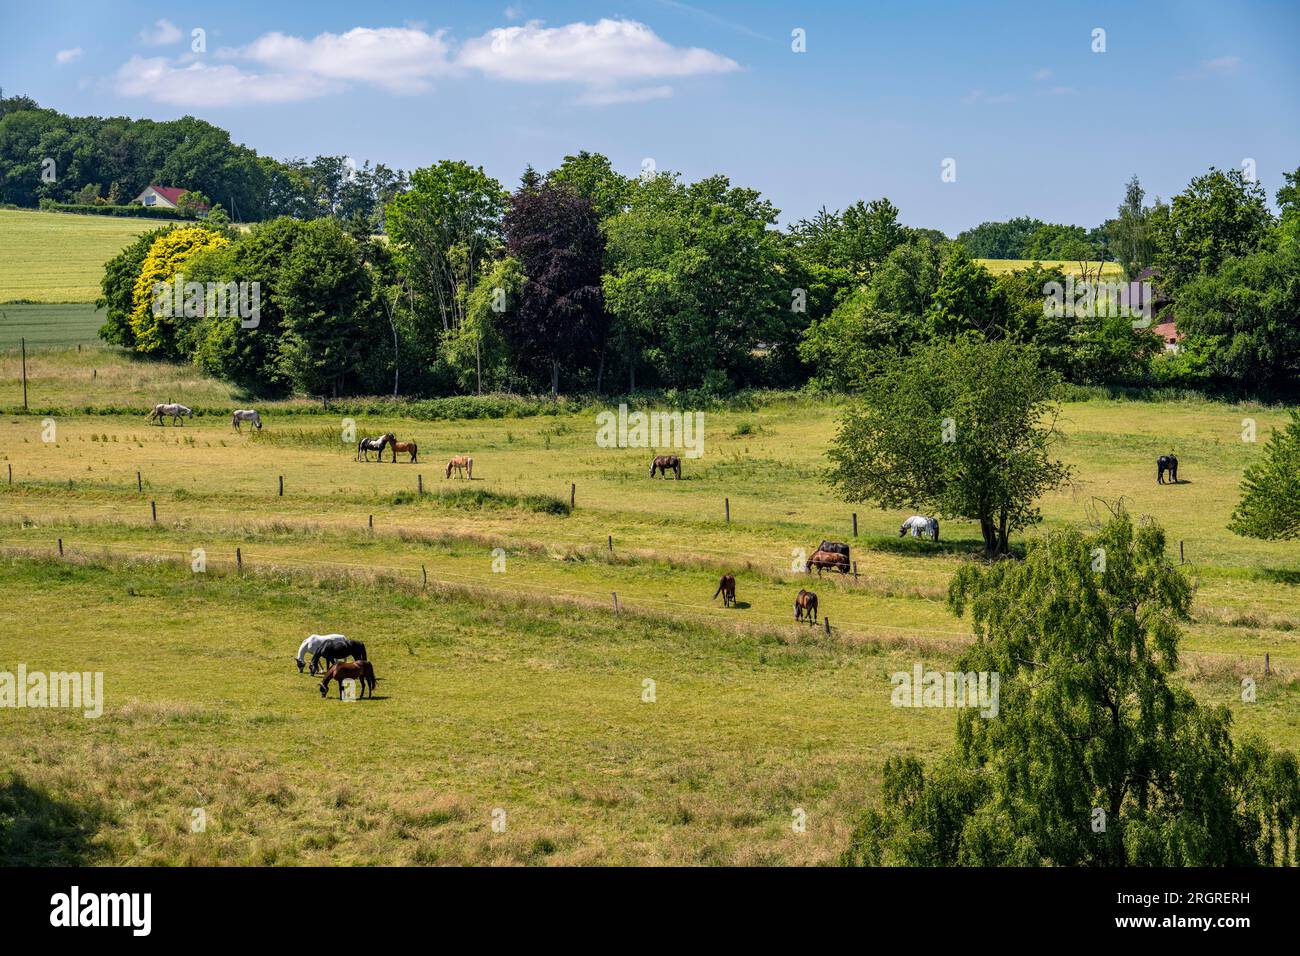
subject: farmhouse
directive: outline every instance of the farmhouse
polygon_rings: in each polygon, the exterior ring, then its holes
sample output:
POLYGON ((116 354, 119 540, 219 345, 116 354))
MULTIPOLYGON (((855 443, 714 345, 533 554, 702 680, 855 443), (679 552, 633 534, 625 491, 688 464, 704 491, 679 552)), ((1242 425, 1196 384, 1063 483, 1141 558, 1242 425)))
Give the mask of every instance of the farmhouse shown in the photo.
POLYGON ((1180 342, 1184 337, 1183 333, 1178 332, 1175 321, 1171 320, 1159 324, 1152 327, 1151 331, 1159 337, 1165 350, 1171 352, 1178 352, 1180 348, 1180 342))
MULTIPOLYGON (((150 184, 132 201, 145 206, 172 209, 178 208, 181 197, 189 190, 178 187, 157 186, 150 184)), ((198 208, 204 211, 209 207, 202 203, 198 208)))

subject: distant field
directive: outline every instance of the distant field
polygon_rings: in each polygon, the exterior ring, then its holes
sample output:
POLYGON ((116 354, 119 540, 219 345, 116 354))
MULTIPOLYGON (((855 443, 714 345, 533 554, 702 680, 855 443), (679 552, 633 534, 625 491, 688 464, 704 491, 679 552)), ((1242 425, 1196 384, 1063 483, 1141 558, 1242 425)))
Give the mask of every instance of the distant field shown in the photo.
POLYGON ((94 301, 97 296, 104 263, 137 236, 160 225, 160 221, 21 210, 0 210, 0 303, 22 301, 45 303, 82 303, 94 301))
MULTIPOLYGON (((977 261, 994 274, 1000 274, 1032 267, 1034 260, 1014 259, 977 259, 977 261)), ((1080 275, 1081 271, 1077 261, 1059 260, 1043 260, 1040 264, 1046 268, 1058 267, 1067 274, 1080 275)), ((1102 264, 1102 275, 1108 278, 1122 278, 1123 270, 1119 263, 1107 262, 1102 264)), ((1089 263, 1089 267, 1095 266, 1095 263, 1089 263)))
POLYGON ((71 346, 99 343, 98 330, 105 319, 92 303, 44 304, 10 304, 0 306, 0 350, 16 349, 24 338, 29 349, 34 347, 71 346))

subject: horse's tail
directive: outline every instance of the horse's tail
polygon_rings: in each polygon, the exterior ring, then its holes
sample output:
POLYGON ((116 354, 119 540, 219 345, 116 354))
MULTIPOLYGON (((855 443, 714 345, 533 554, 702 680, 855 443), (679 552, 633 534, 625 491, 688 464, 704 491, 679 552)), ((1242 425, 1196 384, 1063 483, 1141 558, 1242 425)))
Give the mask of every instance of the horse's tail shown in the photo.
POLYGON ((366 646, 361 642, 356 642, 354 657, 355 659, 363 661, 367 660, 367 653, 366 646))
POLYGON ((718 587, 713 596, 712 599, 716 599, 719 593, 722 593, 724 580, 720 580, 718 587))

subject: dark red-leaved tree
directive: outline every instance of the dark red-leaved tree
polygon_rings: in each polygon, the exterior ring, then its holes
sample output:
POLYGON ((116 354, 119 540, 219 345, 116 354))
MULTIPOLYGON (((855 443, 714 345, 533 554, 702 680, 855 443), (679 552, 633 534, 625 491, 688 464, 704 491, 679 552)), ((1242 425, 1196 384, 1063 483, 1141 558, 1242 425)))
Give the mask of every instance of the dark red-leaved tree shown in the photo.
POLYGON ((500 316, 500 329, 521 371, 549 369, 552 398, 558 395, 560 371, 573 372, 585 367, 604 342, 608 320, 604 308, 601 281, 604 241, 592 203, 567 187, 539 182, 534 173, 513 196, 504 220, 507 251, 520 262, 525 277, 518 305, 500 316))

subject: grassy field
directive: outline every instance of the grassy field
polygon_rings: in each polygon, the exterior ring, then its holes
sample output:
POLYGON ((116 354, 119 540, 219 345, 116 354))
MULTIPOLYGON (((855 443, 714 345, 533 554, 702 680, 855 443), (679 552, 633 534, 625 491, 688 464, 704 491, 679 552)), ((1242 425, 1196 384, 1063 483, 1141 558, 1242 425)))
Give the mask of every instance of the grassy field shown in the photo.
POLYGON ((17 349, 24 338, 28 349, 84 345, 100 346, 98 331, 104 322, 104 313, 90 303, 44 304, 15 304, 0 305, 0 351, 17 349))
MULTIPOLYGON (((593 413, 472 421, 357 420, 359 435, 389 430, 420 443, 421 463, 356 463, 340 418, 303 402, 262 404, 266 429, 237 436, 216 413, 177 427, 149 426, 140 414, 86 414, 155 395, 229 409, 230 392, 184 368, 133 362, 107 352, 48 351, 34 356, 33 402, 76 413, 0 417, 0 669, 103 670, 107 703, 97 721, 49 710, 0 710, 0 814, 20 821, 3 858, 111 863, 827 863, 842 849, 858 808, 875 800, 881 762, 892 753, 933 757, 952 739, 953 712, 891 709, 889 673, 951 663, 970 635, 943 603, 949 577, 979 546, 974 525, 945 521, 940 545, 896 537, 901 516, 837 502, 820 480, 839 405, 778 397, 749 408, 706 412, 705 456, 685 463, 682 482, 647 479, 647 451, 597 448, 593 413), (376 701, 325 702, 289 658, 305 635, 338 631, 366 641, 381 680, 376 701), (853 542, 857 576, 814 580, 831 633, 790 622, 790 598, 809 579, 791 570, 797 552, 828 536, 853 542), (475 481, 444 480, 440 464, 459 451, 475 456, 475 481), (722 570, 737 573, 739 608, 724 610, 710 599, 722 570), (191 832, 192 809, 206 811, 206 832, 191 832), (807 813, 806 833, 791 830, 796 809, 807 813), (198 548, 207 570, 190 570, 198 548)), ((1202 700, 1231 706, 1239 727, 1300 750, 1300 564, 1293 545, 1239 539, 1225 530, 1242 470, 1262 449, 1240 440, 1243 417, 1255 419, 1261 437, 1284 419, 1284 409, 1191 402, 1095 401, 1066 405, 1060 454, 1077 469, 1071 485, 1043 500, 1044 529, 1087 519, 1105 499, 1162 522, 1199 589, 1180 676, 1202 700), (1156 486, 1153 458, 1176 448, 1185 484, 1156 486), (1237 684, 1247 674, 1261 681, 1257 702, 1241 703, 1237 684)), ((6 359, 0 382, 7 396, 15 382, 6 359)))
MULTIPOLYGON (((1035 260, 1009 259, 977 259, 978 262, 995 275, 1032 267, 1035 260)), ((1058 268, 1067 274, 1073 274, 1077 276, 1081 274, 1080 264, 1076 261, 1064 260, 1045 260, 1040 263, 1046 268, 1058 268)), ((1119 280, 1124 276, 1122 266, 1116 262, 1107 262, 1102 265, 1101 275, 1106 279, 1119 280)), ((1088 263, 1089 269, 1095 268, 1096 263, 1088 263)))
POLYGON ((104 263, 139 235, 162 224, 156 220, 22 210, 0 209, 0 302, 71 303, 91 302, 98 298, 104 263))

